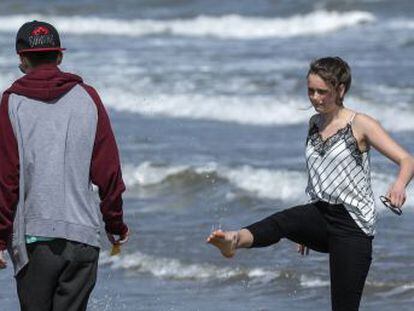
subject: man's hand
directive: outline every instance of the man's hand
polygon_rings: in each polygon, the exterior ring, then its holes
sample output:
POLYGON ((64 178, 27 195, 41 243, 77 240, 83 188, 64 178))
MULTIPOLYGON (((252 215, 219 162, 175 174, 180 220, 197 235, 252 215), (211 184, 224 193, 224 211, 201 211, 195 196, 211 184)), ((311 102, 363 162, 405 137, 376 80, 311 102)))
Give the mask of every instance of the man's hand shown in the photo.
POLYGON ((297 244, 297 252, 301 254, 302 256, 306 256, 309 255, 309 247, 304 246, 306 245, 301 244, 297 244))
POLYGON ((124 244, 128 241, 129 237, 129 228, 128 230, 125 234, 121 235, 120 234, 118 239, 116 239, 114 235, 107 232, 106 234, 107 234, 108 239, 112 245, 120 245, 124 244))
POLYGON ((7 267, 7 263, 4 257, 4 251, 0 251, 0 269, 5 269, 7 267))

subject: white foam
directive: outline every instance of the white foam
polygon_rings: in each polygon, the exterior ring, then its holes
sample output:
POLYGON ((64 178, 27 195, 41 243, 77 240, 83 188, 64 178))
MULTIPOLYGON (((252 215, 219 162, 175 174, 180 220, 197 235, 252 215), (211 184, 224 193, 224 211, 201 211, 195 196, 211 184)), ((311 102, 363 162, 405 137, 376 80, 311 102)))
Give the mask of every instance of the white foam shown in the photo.
POLYGON ((224 177, 237 187, 246 191, 260 198, 277 199, 290 201, 295 199, 302 200, 306 199, 304 191, 306 186, 307 176, 301 172, 282 170, 257 169, 249 166, 245 166, 237 168, 224 168, 220 170, 219 175, 224 177))
POLYGON ((108 265, 113 269, 121 269, 139 272, 140 273, 148 273, 156 277, 162 278, 182 280, 184 279, 201 280, 228 279, 238 277, 243 277, 251 279, 262 278, 265 276, 267 282, 271 276, 274 279, 280 276, 280 272, 258 268, 251 269, 238 267, 235 268, 229 267, 224 268, 204 263, 200 264, 190 263, 185 263, 180 260, 172 258, 160 258, 137 252, 130 254, 110 257, 107 252, 102 252, 100 256, 100 265, 108 265))
POLYGON ((414 283, 408 283, 394 288, 386 292, 376 294, 383 297, 387 297, 404 294, 405 293, 414 289, 414 283))
MULTIPOLYGON (((307 182, 307 173, 304 171, 276 170, 261 168, 255 168, 247 165, 236 167, 229 167, 220 165, 216 163, 209 163, 205 165, 197 166, 186 165, 174 166, 158 166, 154 165, 149 162, 145 162, 137 167, 126 165, 124 169, 125 180, 128 188, 139 186, 143 187, 160 183, 166 180, 184 172, 192 172, 200 175, 215 174, 220 178, 226 180, 238 189, 246 192, 255 197, 265 199, 275 199, 292 202, 304 202, 308 199, 305 194, 305 190, 307 182)), ((395 176, 381 173, 373 172, 372 176, 373 190, 377 197, 382 194, 386 193, 389 187, 394 180, 395 176)), ((410 186, 407 191, 409 202, 414 196, 414 189, 410 186)), ((377 205, 380 212, 386 209, 377 200, 377 205)), ((228 199, 233 199, 235 196, 228 195, 228 199)))
POLYGON ((322 287, 326 287, 330 285, 330 281, 328 280, 323 280, 319 278, 315 277, 310 277, 305 275, 301 275, 300 278, 300 285, 303 287, 309 288, 322 287))
POLYGON ((200 175, 205 175, 215 173, 218 177, 226 180, 239 189, 249 192, 251 195, 264 198, 287 200, 298 198, 305 198, 304 191, 306 179, 306 175, 300 172, 281 170, 256 169, 246 165, 241 167, 231 168, 212 163, 197 167, 189 166, 155 166, 148 162, 144 162, 137 167, 126 165, 123 174, 127 188, 139 186, 145 187, 160 183, 173 176, 187 171, 190 171, 200 175))
POLYGON ((214 96, 207 96, 199 94, 168 95, 152 96, 148 96, 144 97, 139 94, 132 94, 111 89, 106 89, 102 94, 105 102, 108 106, 116 110, 139 113, 148 116, 158 116, 174 118, 183 118, 199 120, 211 120, 223 122, 231 122, 243 124, 258 125, 267 125, 294 124, 306 122, 312 113, 310 110, 303 111, 311 105, 304 100, 299 100, 295 98, 278 98, 267 96, 222 96, 218 95, 214 96))
MULTIPOLYGON (((297 97, 262 95, 243 96, 235 95, 218 95, 182 94, 176 95, 172 94, 144 96, 136 91, 121 90, 117 88, 105 88, 101 93, 105 103, 114 110, 131 112, 153 117, 183 118, 197 120, 208 120, 260 126, 285 125, 307 123, 314 110, 306 97, 297 97)), ((349 96, 346 100, 346 106, 361 112, 366 113, 380 121, 385 128, 393 131, 414 130, 414 112, 409 103, 396 101, 391 105, 364 100, 358 97, 349 96)))
POLYGON ((34 15, 12 15, 0 17, 0 31, 7 32, 14 32, 25 22, 29 20, 46 20, 52 23, 62 32, 80 35, 87 34, 118 35, 134 37, 155 34, 171 34, 184 36, 203 37, 208 36, 222 38, 249 39, 272 37, 286 37, 323 34, 363 23, 369 23, 375 21, 375 16, 369 12, 357 11, 342 12, 318 10, 305 15, 296 15, 285 18, 273 18, 251 17, 236 15, 212 16, 200 16, 189 19, 158 20, 142 19, 127 20, 95 17, 91 16, 56 16, 34 15))
POLYGON ((153 165, 149 162, 144 162, 137 167, 128 166, 124 167, 123 172, 123 177, 126 185, 131 186, 139 185, 142 186, 148 186, 158 184, 165 180, 168 176, 172 176, 184 171, 188 168, 185 166, 163 167, 153 165))

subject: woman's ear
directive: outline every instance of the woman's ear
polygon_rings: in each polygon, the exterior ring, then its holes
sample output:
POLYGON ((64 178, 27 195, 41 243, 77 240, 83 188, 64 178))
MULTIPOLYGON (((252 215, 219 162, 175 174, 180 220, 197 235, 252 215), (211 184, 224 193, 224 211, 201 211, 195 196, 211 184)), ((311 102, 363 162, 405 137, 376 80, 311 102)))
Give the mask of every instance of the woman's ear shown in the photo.
POLYGON ((344 98, 345 94, 345 86, 343 83, 339 85, 337 89, 340 101, 342 102, 344 98))

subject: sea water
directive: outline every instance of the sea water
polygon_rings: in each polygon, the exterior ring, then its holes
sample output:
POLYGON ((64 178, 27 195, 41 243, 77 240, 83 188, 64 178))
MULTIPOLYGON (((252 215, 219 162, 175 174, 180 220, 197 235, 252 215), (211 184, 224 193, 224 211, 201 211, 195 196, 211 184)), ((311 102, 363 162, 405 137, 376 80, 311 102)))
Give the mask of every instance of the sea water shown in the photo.
MULTIPOLYGON (((65 51, 62 69, 78 74, 97 89, 110 115, 122 158, 123 174, 127 189, 124 202, 125 219, 131 230, 130 240, 119 256, 109 257, 110 245, 103 239, 97 286, 91 296, 89 310, 330 310, 328 256, 312 252, 306 258, 297 254, 293 243, 285 241, 269 248, 239 251, 234 259, 226 259, 204 241, 213 228, 237 229, 282 209, 306 202, 305 188, 307 180, 303 155, 308 119, 314 113, 306 96, 306 74, 309 62, 318 57, 330 55, 344 57, 353 69, 353 84, 345 103, 348 107, 373 115, 409 152, 414 152, 414 31, 414 2, 406 0, 354 0, 276 1, 266 0, 109 1, 36 1, 0 1, 0 85, 3 90, 20 76, 14 47, 15 33, 22 23, 35 19, 49 21, 59 29, 65 51)), ((383 208, 378 200, 379 216, 372 263, 360 310, 412 310, 414 303, 414 191, 410 186, 403 216, 399 218, 383 208)), ((399 169, 392 162, 372 151, 373 185, 376 197, 386 193, 399 169)), ((19 310, 12 272, 9 268, 0 273, 0 310, 19 310)))

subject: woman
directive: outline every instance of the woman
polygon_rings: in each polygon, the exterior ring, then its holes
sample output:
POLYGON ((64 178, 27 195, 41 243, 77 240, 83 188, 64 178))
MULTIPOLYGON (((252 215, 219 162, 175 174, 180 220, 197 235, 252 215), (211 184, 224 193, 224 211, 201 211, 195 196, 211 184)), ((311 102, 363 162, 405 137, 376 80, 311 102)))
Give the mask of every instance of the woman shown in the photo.
POLYGON ((305 152, 308 175, 308 185, 305 192, 310 196, 310 203, 281 211, 238 231, 213 231, 206 241, 217 247, 225 257, 233 257, 237 248, 248 248, 268 246, 278 242, 282 238, 287 238, 299 244, 299 252, 304 254, 308 248, 330 254, 331 298, 332 310, 358 310, 365 281, 370 267, 376 215, 373 193, 371 189, 369 153, 371 146, 401 167, 398 175, 385 197, 394 208, 401 208, 406 198, 405 188, 414 174, 414 162, 411 156, 388 135, 378 122, 369 116, 346 108, 343 104, 344 97, 351 85, 351 72, 347 63, 338 57, 325 57, 312 62, 307 77, 308 93, 309 99, 317 113, 310 120, 305 152))

